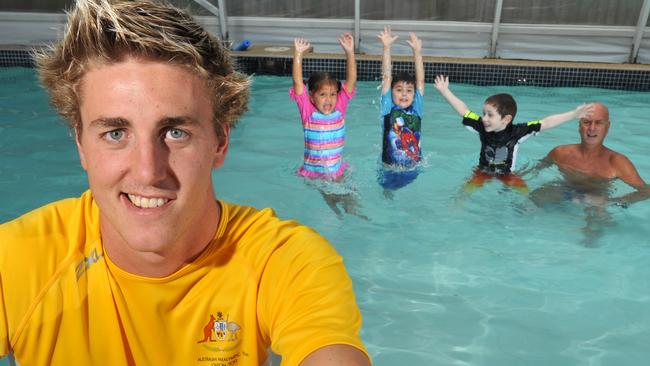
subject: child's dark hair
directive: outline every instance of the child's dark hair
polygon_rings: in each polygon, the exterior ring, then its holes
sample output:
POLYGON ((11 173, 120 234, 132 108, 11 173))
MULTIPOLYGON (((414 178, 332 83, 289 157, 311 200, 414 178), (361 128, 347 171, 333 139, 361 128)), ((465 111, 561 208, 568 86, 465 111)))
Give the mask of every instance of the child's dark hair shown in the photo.
POLYGON ((503 119, 507 115, 511 115, 513 121, 517 112, 517 106, 515 101, 511 94, 503 93, 499 93, 501 94, 496 94, 489 97, 485 100, 484 104, 490 104, 496 107, 497 111, 503 119))
POLYGON ((409 84, 413 84, 415 86, 416 83, 415 76, 409 73, 405 72, 399 72, 395 74, 392 76, 391 87, 392 89, 396 83, 400 82, 404 82, 409 84))
POLYGON ((313 72, 307 82, 308 89, 309 93, 313 93, 320 89, 321 86, 329 84, 336 85, 337 89, 337 94, 341 89, 341 82, 337 79, 329 72, 313 72))

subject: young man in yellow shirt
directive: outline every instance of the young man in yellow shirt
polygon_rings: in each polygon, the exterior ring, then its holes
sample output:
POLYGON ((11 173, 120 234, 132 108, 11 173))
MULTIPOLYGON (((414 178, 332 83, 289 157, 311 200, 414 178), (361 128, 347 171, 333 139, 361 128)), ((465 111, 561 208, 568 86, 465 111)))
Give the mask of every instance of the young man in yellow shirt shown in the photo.
POLYGON ((259 210, 215 199, 211 172, 222 165, 227 154, 229 131, 246 108, 250 80, 234 71, 228 55, 221 45, 187 14, 171 6, 149 0, 123 1, 79 0, 70 15, 63 41, 36 56, 41 80, 50 93, 52 102, 73 129, 81 162, 88 175, 90 189, 79 197, 52 203, 0 226, 0 356, 9 355, 22 365, 260 365, 268 361, 268 348, 280 355, 285 365, 367 365, 371 364, 359 335, 361 318, 342 259, 325 239, 304 225, 278 219, 270 209, 259 210))

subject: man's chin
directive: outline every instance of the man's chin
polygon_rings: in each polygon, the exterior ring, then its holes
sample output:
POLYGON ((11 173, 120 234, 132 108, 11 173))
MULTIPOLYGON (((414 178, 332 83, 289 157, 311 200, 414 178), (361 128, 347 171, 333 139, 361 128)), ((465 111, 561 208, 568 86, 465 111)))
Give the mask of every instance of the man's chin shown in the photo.
POLYGON ((589 145, 598 145, 602 144, 602 140, 597 138, 586 138, 582 140, 583 143, 589 145))
POLYGON ((172 243, 176 241, 176 239, 173 232, 167 232, 169 231, 162 228, 149 227, 144 232, 138 228, 134 228, 121 232, 121 236, 124 238, 129 238, 126 244, 132 251, 143 253, 156 253, 163 254, 171 245, 167 243, 172 243))

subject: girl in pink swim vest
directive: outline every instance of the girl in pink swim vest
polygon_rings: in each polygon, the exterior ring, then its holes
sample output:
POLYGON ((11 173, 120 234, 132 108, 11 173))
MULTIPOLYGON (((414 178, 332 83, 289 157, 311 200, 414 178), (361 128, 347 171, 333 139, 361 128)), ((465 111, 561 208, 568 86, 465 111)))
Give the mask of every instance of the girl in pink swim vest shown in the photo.
POLYGON ((346 80, 343 84, 327 72, 315 72, 311 74, 307 82, 309 90, 306 90, 303 80, 303 55, 310 47, 310 43, 306 40, 298 37, 294 41, 294 57, 292 70, 293 78, 293 86, 289 91, 290 96, 297 104, 302 122, 304 134, 304 161, 297 174, 305 177, 314 178, 338 179, 342 176, 345 169, 345 163, 341 160, 345 137, 345 123, 344 116, 349 101, 354 96, 357 76, 353 36, 349 33, 345 33, 338 39, 346 55, 346 80))
MULTIPOLYGON (((303 81, 303 55, 311 46, 307 40, 300 38, 294 38, 294 57, 292 69, 293 85, 289 92, 290 97, 297 103, 302 123, 304 135, 304 161, 297 174, 304 177, 321 181, 325 184, 329 181, 337 182, 342 180, 346 165, 341 158, 345 139, 345 113, 350 99, 354 96, 357 77, 356 64, 354 49, 354 39, 350 33, 345 33, 340 36, 339 41, 346 55, 346 81, 342 83, 328 72, 315 72, 311 74, 307 82, 307 90, 303 81)), ((317 184, 317 188, 330 208, 340 217, 341 212, 337 204, 341 204, 345 212, 353 214, 365 219, 366 217, 356 212, 356 194, 353 190, 349 192, 341 192, 340 187, 332 190, 328 187, 317 184)))

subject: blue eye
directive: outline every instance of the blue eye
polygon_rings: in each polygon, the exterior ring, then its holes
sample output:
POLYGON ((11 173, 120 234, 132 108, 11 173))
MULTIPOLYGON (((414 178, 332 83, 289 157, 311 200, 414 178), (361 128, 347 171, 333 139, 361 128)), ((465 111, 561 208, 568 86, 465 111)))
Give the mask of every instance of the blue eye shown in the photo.
POLYGON ((124 136, 124 131, 120 129, 116 129, 118 130, 113 130, 106 133, 106 138, 113 141, 117 141, 121 140, 124 136))
POLYGON ((165 137, 168 138, 176 140, 184 138, 188 135, 187 134, 186 132, 182 130, 174 128, 170 128, 167 132, 165 137))

